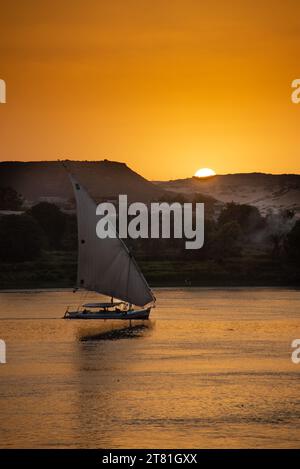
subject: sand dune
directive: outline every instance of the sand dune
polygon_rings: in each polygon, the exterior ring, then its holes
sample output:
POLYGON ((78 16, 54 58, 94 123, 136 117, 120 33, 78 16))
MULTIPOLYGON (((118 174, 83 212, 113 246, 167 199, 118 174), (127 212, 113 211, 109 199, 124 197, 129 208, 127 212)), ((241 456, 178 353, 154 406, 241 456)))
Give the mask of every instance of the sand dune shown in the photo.
POLYGON ((197 192, 211 196, 224 203, 233 201, 237 203, 244 203, 257 206, 262 213, 264 213, 271 209, 277 211, 281 209, 293 209, 300 216, 300 175, 291 174, 275 175, 259 173, 244 173, 242 174, 235 174, 221 175, 206 179, 191 178, 169 181, 157 181, 155 182, 160 188, 184 194, 191 194, 197 192))

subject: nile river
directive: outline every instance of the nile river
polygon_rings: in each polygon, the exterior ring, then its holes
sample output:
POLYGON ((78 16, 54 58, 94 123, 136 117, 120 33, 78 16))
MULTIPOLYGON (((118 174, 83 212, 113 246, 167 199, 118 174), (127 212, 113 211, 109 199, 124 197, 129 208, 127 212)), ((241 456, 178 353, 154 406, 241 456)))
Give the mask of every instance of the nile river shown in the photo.
MULTIPOLYGON (((291 362, 291 342, 300 336, 300 291, 289 289, 239 288, 235 289, 193 288, 181 289, 156 289, 157 303, 147 327, 118 331, 127 324, 107 321, 72 321, 60 319, 67 305, 80 301, 80 295, 64 291, 0 292, 0 338, 6 341, 8 363, 0 365, 0 447, 5 448, 155 448, 300 447, 300 366, 291 362)), ((99 300, 99 296, 90 294, 84 301, 99 300)))

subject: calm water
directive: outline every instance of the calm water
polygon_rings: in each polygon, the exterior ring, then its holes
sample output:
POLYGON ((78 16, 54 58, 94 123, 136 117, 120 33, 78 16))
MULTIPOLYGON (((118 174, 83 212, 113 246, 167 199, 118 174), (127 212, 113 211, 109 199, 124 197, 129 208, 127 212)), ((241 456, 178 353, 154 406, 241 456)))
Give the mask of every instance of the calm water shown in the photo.
MULTIPOLYGON (((61 321, 65 306, 80 298, 66 291, 12 292, 0 294, 0 337, 7 343, 7 364, 0 366, 0 447, 141 447, 145 448, 166 447, 300 447, 300 365, 294 365, 290 359, 292 339, 300 338, 300 291, 280 289, 158 289, 156 293, 159 305, 153 312, 149 327, 130 331, 116 331, 121 327, 119 323, 92 321, 61 321)), ((93 295, 89 295, 88 300, 93 301, 93 295)))

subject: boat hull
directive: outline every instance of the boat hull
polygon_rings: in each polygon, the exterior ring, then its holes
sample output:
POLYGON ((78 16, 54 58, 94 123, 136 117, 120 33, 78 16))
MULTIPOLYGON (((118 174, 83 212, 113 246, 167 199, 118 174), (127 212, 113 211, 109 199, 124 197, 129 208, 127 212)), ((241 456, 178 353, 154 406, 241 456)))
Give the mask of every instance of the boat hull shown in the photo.
POLYGON ((92 312, 88 311, 75 311, 73 312, 69 311, 65 314, 64 319, 68 319, 93 320, 97 319, 106 320, 110 319, 111 320, 119 319, 120 320, 148 320, 150 313, 151 307, 139 310, 130 310, 125 312, 105 311, 92 312))

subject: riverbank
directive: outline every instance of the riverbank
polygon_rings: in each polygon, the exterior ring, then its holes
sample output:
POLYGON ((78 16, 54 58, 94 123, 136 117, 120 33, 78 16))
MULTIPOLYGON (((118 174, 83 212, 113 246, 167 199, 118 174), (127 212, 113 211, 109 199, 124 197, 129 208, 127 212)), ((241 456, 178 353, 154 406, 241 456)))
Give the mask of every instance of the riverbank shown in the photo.
MULTIPOLYGON (((246 256, 227 258, 219 261, 213 260, 199 260, 139 259, 139 264, 149 284, 154 287, 165 286, 290 286, 300 286, 300 265, 280 261, 259 253, 246 256)), ((45 251, 41 257, 35 261, 15 263, 1 263, 0 276, 0 289, 37 288, 72 288, 76 283, 77 261, 77 253, 72 251, 45 251)))

